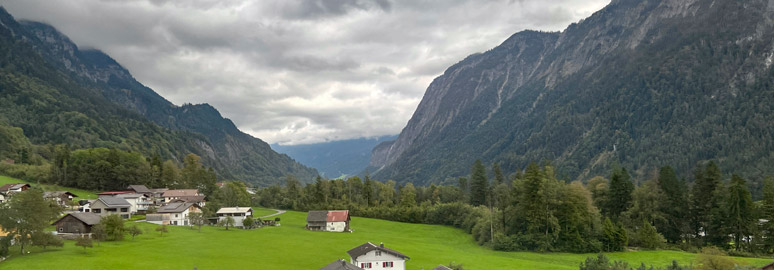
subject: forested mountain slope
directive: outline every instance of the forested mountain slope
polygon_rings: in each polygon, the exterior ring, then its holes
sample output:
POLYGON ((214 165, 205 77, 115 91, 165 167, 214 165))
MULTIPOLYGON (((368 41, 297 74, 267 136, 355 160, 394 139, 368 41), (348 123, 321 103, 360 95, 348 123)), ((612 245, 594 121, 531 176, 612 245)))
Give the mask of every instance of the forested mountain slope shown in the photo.
POLYGON ((771 65, 774 60, 774 0, 614 0, 606 7, 584 20, 556 33, 526 31, 515 34, 500 45, 484 53, 475 54, 454 65, 431 83, 415 113, 396 141, 376 146, 370 165, 377 179, 394 179, 400 182, 431 183, 466 174, 474 161, 479 158, 486 163, 499 162, 505 171, 512 172, 525 167, 529 161, 551 161, 557 168, 558 175, 567 179, 583 179, 608 172, 610 164, 617 162, 632 171, 635 177, 647 177, 659 166, 672 165, 682 176, 688 176, 696 164, 716 159, 722 169, 755 179, 774 173, 774 122, 774 71, 771 65))
MULTIPOLYGON (((110 57, 97 50, 81 50, 65 36, 48 25, 32 22, 18 22, 0 7, 0 50, 4 51, 0 64, 0 126, 20 128, 32 144, 69 144, 76 148, 89 147, 111 147, 142 152, 147 156, 158 154, 164 159, 181 160, 188 152, 202 156, 205 165, 214 167, 221 178, 247 181, 257 185, 269 185, 282 180, 288 174, 293 174, 303 181, 311 181, 317 172, 296 162, 286 155, 275 153, 266 142, 239 131, 231 121, 222 117, 216 109, 207 104, 176 106, 135 80, 131 74, 110 57)), ((8 144, 0 149, 14 147, 8 144)))

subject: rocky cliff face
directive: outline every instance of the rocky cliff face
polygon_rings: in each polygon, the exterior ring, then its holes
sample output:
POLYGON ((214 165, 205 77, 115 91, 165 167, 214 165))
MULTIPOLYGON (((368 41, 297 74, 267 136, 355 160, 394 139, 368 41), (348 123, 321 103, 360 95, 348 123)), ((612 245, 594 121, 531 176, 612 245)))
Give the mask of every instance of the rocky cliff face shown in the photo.
MULTIPOLYGON (((771 134, 771 127, 726 119, 727 112, 745 104, 756 106, 756 110, 745 110, 746 117, 772 114, 770 107, 761 103, 770 89, 754 84, 768 80, 772 46, 772 1, 692 0, 616 0, 590 17, 557 34, 529 31, 517 33, 492 50, 471 56, 449 68, 429 86, 417 110, 396 141, 390 145, 381 145, 374 149, 371 165, 376 171, 376 178, 427 183, 467 174, 472 161, 499 162, 512 171, 524 167, 528 161, 552 160, 566 178, 575 179, 604 173, 610 163, 617 161, 632 168, 642 177, 657 166, 672 165, 687 173, 696 163, 711 159, 723 159, 727 168, 740 166, 748 175, 761 175, 764 170, 759 163, 741 165, 740 152, 762 156, 762 149, 741 148, 734 152, 731 142, 742 138, 725 138, 718 134, 686 134, 685 128, 725 131, 732 129, 754 134, 771 134)), ((772 144, 758 140, 768 147, 772 144)))
MULTIPOLYGON (((207 104, 176 106, 136 80, 130 73, 112 58, 98 50, 82 50, 67 37, 51 26, 36 22, 17 22, 0 6, 0 26, 9 30, 9 38, 22 43, 34 50, 50 65, 59 70, 64 76, 96 95, 124 108, 135 112, 150 121, 164 128, 175 131, 189 147, 161 156, 165 159, 181 160, 190 150, 202 156, 205 165, 214 167, 221 177, 225 179, 241 180, 260 185, 268 185, 281 181, 288 174, 293 174, 303 181, 312 181, 317 174, 316 170, 303 166, 286 155, 275 153, 267 143, 242 132, 229 119, 223 118, 215 108, 207 104)), ((143 153, 149 155, 158 153, 143 153)))

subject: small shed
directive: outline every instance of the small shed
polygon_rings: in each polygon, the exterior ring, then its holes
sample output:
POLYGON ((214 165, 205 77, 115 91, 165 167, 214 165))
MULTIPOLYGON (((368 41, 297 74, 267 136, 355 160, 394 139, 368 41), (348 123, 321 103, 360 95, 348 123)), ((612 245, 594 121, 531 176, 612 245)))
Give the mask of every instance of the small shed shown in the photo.
POLYGON ((306 229, 315 231, 320 230, 325 230, 327 223, 328 211, 309 211, 307 218, 307 224, 306 229))
POLYGON ((101 217, 97 214, 85 212, 77 212, 68 214, 58 220, 51 225, 57 226, 57 232, 61 234, 87 234, 91 233, 92 226, 100 223, 101 217))

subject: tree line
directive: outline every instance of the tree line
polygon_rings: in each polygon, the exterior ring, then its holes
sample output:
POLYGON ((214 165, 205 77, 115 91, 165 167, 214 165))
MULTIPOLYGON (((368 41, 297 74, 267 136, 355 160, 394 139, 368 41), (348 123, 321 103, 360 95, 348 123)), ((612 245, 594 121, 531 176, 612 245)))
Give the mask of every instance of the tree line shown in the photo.
POLYGON ((295 210, 349 209, 353 215, 405 222, 448 225, 460 228, 471 234, 478 243, 498 250, 517 251, 556 251, 579 252, 618 251, 630 246, 647 249, 676 248, 694 251, 704 247, 715 246, 736 255, 771 254, 774 250, 774 222, 767 222, 774 219, 774 178, 765 179, 764 183, 762 201, 753 201, 745 179, 733 174, 728 181, 713 161, 695 169, 693 184, 678 178, 670 166, 663 167, 649 179, 636 186, 626 168, 614 165, 609 177, 596 177, 586 182, 560 180, 550 164, 540 165, 533 163, 507 177, 498 164, 493 164, 489 173, 482 162, 476 160, 469 176, 459 178, 456 185, 433 185, 418 187, 410 183, 399 185, 394 181, 379 182, 367 176, 333 180, 318 177, 314 183, 303 185, 293 176, 288 176, 285 185, 276 185, 260 189, 252 199, 254 204, 295 210))

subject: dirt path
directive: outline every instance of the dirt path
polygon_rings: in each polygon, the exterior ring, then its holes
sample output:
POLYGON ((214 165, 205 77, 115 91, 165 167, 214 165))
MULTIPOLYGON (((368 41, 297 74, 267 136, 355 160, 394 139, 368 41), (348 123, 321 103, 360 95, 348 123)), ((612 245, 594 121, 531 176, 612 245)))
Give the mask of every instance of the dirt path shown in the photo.
POLYGON ((272 210, 277 211, 276 213, 264 216, 258 217, 262 219, 266 218, 271 217, 282 214, 286 212, 285 210, 271 209, 272 210))

